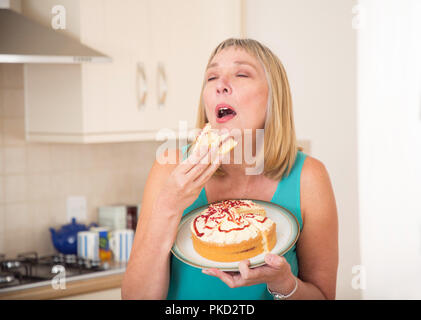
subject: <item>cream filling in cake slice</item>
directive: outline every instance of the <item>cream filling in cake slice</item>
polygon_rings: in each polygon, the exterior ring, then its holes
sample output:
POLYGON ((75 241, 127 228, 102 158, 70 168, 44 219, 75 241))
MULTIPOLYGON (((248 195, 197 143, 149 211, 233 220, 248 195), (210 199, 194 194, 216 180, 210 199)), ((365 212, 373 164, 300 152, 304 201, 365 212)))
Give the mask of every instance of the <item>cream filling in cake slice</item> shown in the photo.
POLYGON ((199 135, 196 139, 195 144, 194 142, 193 152, 198 148, 202 146, 207 146, 208 148, 215 147, 219 146, 219 154, 222 155, 228 152, 234 148, 238 143, 231 137, 229 137, 228 133, 223 134, 219 134, 212 129, 210 123, 207 123, 199 135))
POLYGON ((255 203, 251 200, 229 200, 227 201, 233 202, 237 213, 242 214, 251 214, 265 216, 266 214, 265 209, 261 206, 255 203))

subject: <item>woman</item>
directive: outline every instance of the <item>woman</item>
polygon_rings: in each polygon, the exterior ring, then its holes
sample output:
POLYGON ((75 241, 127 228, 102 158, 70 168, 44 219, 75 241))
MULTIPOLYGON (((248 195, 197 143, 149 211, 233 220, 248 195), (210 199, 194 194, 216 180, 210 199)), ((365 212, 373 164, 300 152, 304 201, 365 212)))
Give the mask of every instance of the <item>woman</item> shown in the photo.
POLYGON ((264 168, 261 174, 245 174, 246 163, 223 163, 213 149, 204 155, 195 151, 189 155, 186 149, 165 152, 162 157, 177 156, 177 164, 163 164, 162 159, 156 159, 146 183, 139 222, 130 258, 122 285, 122 298, 130 299, 273 299, 271 293, 279 293, 291 299, 335 299, 338 258, 337 229, 337 213, 334 195, 326 168, 319 160, 306 155, 297 147, 293 120, 291 96, 287 77, 281 62, 267 47, 252 39, 227 39, 216 48, 209 59, 202 88, 197 126, 202 129, 207 121, 216 129, 252 129, 253 134, 258 129, 264 129, 264 168), (282 257, 270 253, 265 256, 266 265, 250 269, 248 260, 240 262, 238 273, 223 272, 217 269, 200 270, 183 263, 171 255, 170 250, 176 237, 177 227, 182 215, 200 206, 219 200, 238 198, 271 201, 287 208, 296 216, 300 224, 301 234, 295 246, 282 257), (236 112, 219 118, 218 109, 222 103, 236 112), (203 157, 212 157, 213 161, 206 163, 199 161, 203 157))

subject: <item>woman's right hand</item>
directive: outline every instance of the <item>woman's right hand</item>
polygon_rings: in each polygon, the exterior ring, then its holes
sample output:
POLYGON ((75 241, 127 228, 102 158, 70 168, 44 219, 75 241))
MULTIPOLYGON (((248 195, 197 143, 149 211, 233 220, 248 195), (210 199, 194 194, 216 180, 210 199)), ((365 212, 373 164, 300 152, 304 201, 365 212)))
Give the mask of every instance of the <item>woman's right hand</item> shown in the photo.
POLYGON ((161 210, 168 210, 179 213, 183 212, 185 208, 192 204, 199 195, 201 190, 205 184, 211 177, 220 165, 219 146, 210 148, 205 146, 201 149, 197 147, 190 156, 177 165, 175 169, 171 173, 156 199, 155 205, 161 210))

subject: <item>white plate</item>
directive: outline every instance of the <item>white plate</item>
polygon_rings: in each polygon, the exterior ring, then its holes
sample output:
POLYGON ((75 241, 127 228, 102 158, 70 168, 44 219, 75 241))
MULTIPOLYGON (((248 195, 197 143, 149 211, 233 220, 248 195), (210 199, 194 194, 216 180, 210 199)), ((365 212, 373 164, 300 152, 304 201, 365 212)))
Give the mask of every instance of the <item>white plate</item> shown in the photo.
MULTIPOLYGON (((195 209, 183 216, 180 222, 176 239, 171 251, 177 258, 185 263, 198 268, 217 268, 226 271, 238 271, 239 261, 233 262, 218 262, 207 259, 199 255, 193 247, 190 228, 191 221, 201 212, 207 208, 209 204, 195 209)), ((289 211, 285 208, 274 203, 258 200, 251 200, 264 207, 266 211, 266 215, 276 223, 276 233, 277 241, 275 247, 269 252, 279 255, 285 254, 296 242, 300 233, 299 224, 297 218, 289 211)), ((251 268, 260 266, 266 263, 264 261, 265 252, 249 259, 251 268)))

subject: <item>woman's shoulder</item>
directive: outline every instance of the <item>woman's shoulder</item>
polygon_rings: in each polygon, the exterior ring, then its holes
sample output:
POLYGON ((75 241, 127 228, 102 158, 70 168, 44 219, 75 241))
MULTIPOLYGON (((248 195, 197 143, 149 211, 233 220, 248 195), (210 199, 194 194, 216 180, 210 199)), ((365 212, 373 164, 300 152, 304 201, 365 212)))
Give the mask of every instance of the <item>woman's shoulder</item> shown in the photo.
POLYGON ((304 161, 301 173, 301 189, 305 188, 304 191, 311 191, 315 189, 320 189, 320 187, 326 187, 330 182, 328 171, 324 163, 318 159, 307 154, 304 161))
POLYGON ((305 213, 309 212, 310 208, 314 208, 317 202, 320 203, 332 204, 333 190, 328 171, 324 163, 317 158, 307 155, 305 158, 301 173, 300 184, 301 204, 301 208, 303 219, 304 220, 305 213))
POLYGON ((321 173, 325 173, 328 171, 323 163, 323 162, 316 158, 305 153, 305 157, 301 175, 301 180, 306 177, 308 178, 312 175, 320 175, 321 173))

